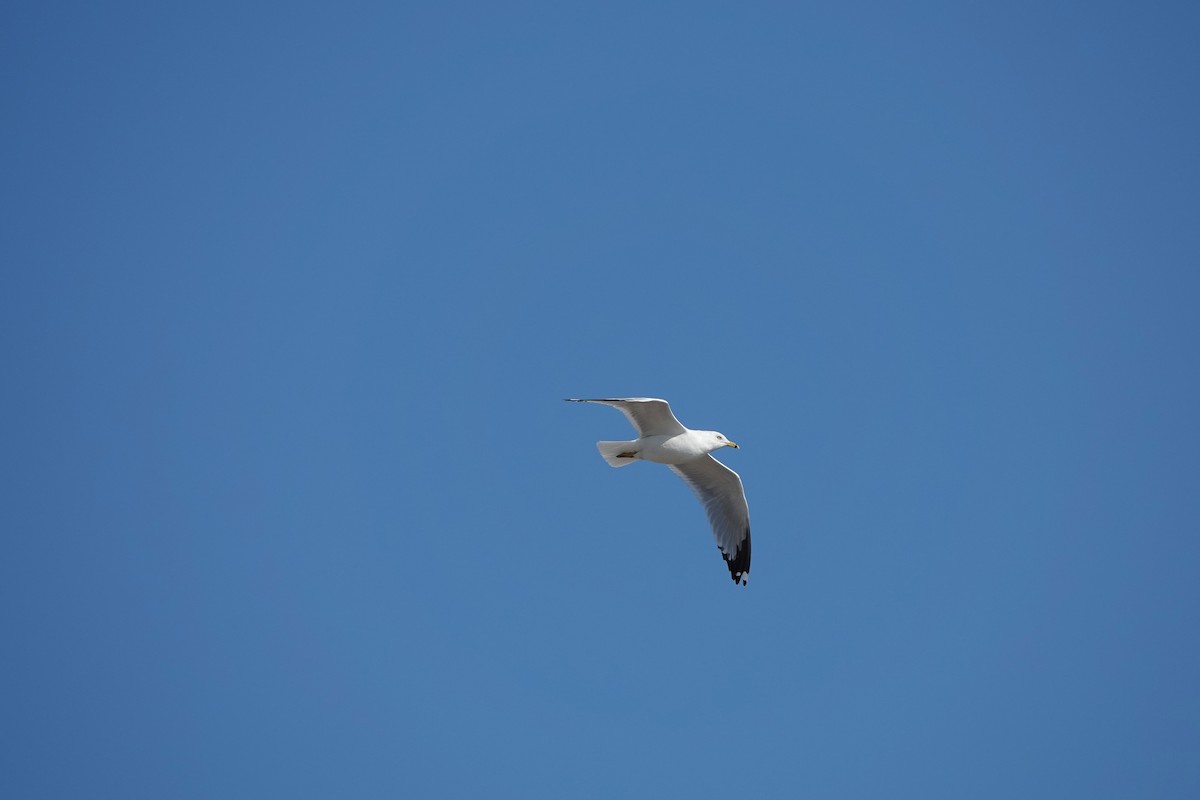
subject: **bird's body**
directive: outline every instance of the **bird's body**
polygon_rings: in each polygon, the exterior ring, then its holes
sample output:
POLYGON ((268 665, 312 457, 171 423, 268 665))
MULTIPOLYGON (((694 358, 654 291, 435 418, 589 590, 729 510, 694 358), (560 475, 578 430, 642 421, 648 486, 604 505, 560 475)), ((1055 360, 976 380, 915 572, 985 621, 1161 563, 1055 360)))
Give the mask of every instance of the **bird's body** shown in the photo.
POLYGON ((673 465, 684 464, 706 455, 716 449, 727 445, 723 442, 712 447, 708 431, 689 431, 683 433, 642 437, 635 441, 638 445, 636 458, 660 464, 673 465))
POLYGON ((606 398, 602 399, 569 399, 570 402, 587 402, 609 405, 623 412, 637 430, 640 438, 629 441, 599 441, 597 447, 605 461, 614 467, 622 467, 640 460, 667 465, 688 484, 705 508, 720 550, 736 583, 746 584, 750 565, 750 534, 748 509, 740 477, 709 454, 726 446, 737 448, 737 444, 715 431, 689 430, 678 422, 666 401, 653 398, 606 398))

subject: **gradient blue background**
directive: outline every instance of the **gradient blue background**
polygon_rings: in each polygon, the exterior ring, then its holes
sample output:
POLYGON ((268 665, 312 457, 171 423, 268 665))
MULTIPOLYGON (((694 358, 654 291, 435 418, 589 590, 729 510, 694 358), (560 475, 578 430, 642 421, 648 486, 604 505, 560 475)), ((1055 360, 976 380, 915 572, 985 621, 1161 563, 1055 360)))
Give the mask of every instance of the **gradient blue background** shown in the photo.
POLYGON ((2 441, 0 452, 0 795, 11 798, 507 797, 1190 798, 1200 797, 1200 18, 1193 3, 588 3, 7 3, 0 14, 2 441), (608 469, 592 443, 630 435, 619 413, 560 401, 564 396, 665 396, 686 425, 718 428, 743 446, 721 456, 746 482, 755 534, 750 587, 732 586, 695 499, 664 468, 608 469))

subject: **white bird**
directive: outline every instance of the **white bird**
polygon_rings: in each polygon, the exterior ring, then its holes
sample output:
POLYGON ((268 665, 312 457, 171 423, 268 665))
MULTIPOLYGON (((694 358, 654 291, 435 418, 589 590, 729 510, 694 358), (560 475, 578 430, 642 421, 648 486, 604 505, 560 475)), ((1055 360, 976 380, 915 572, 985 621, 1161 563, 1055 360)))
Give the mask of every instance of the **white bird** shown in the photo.
POLYGON ((750 568, 751 546, 748 507, 740 477, 709 454, 723 447, 739 447, 717 431, 690 430, 679 423, 665 400, 650 398, 605 398, 601 399, 568 399, 569 402, 585 402, 609 405, 621 411, 635 427, 639 438, 631 441, 598 441, 597 448, 609 466, 621 467, 643 460, 667 465, 690 487, 704 506, 720 551, 735 583, 746 585, 750 568))

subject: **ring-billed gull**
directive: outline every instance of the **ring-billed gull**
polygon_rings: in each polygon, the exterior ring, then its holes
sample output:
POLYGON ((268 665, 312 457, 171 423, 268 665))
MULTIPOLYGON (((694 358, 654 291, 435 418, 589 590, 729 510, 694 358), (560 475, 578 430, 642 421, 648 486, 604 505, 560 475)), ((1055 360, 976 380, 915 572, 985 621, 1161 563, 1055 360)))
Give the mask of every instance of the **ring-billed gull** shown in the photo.
POLYGON ((666 401, 654 398, 603 398, 599 399, 568 399, 569 402, 584 402, 608 405, 620 410, 636 428, 639 438, 631 441, 598 441, 597 448, 609 466, 621 467, 643 460, 667 465, 691 488, 704 506, 720 551, 735 583, 746 585, 750 568, 751 546, 748 507, 740 477, 709 454, 721 448, 739 446, 717 431, 689 430, 677 421, 666 401))

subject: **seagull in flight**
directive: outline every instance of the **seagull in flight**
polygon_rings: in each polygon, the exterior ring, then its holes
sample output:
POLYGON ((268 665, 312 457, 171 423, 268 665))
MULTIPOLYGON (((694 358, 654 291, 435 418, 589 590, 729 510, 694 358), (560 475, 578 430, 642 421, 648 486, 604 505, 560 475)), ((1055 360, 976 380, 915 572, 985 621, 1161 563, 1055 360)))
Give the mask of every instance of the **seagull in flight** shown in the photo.
POLYGON ((580 399, 568 398, 568 402, 595 403, 614 407, 625 415, 637 431, 638 438, 630 441, 599 441, 596 448, 611 467, 621 467, 643 460, 666 465, 692 489, 705 509, 719 549, 735 583, 746 585, 750 569, 751 547, 748 506, 739 475, 709 454, 724 447, 739 447, 719 432, 687 429, 674 416, 667 401, 654 398, 616 398, 580 399))

